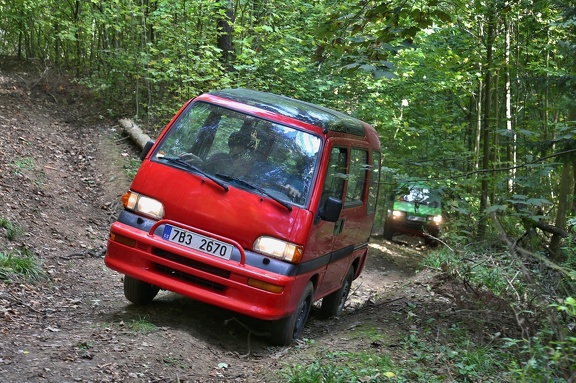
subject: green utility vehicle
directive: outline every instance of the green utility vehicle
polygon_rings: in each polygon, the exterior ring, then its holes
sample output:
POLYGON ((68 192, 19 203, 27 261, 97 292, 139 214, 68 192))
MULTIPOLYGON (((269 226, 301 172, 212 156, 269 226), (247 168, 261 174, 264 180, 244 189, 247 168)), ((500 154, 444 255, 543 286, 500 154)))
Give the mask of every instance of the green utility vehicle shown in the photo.
POLYGON ((439 193, 427 186, 419 184, 402 187, 400 192, 391 194, 391 201, 384 224, 384 238, 390 240, 395 235, 400 233, 419 236, 424 238, 426 244, 436 244, 435 238, 439 236, 443 220, 442 211, 442 202, 439 193))

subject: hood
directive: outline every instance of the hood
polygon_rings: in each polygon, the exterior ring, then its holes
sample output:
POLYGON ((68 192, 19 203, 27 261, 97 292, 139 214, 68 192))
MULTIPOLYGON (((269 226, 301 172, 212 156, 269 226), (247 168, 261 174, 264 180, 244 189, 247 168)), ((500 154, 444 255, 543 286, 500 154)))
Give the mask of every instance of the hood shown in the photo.
POLYGON ((210 180, 199 175, 151 161, 144 161, 130 189, 162 202, 165 212, 164 218, 232 239, 236 241, 246 248, 251 248, 255 240, 263 234, 298 244, 303 243, 307 234, 298 228, 309 227, 305 222, 313 220, 313 215, 307 210, 295 206, 290 210, 270 198, 230 185, 227 191, 210 180))
POLYGON ((419 204, 417 209, 415 203, 411 202, 401 201, 396 201, 395 200, 393 210, 403 211, 409 214, 417 215, 422 216, 428 216, 441 215, 442 211, 441 206, 437 207, 432 206, 424 204, 419 204))

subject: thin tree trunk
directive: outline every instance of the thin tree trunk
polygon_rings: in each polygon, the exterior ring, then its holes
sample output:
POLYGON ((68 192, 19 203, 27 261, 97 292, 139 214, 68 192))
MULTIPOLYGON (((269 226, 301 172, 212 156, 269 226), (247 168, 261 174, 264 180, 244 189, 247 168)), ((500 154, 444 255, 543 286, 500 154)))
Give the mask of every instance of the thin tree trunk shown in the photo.
MULTIPOLYGON (((564 231, 566 227, 566 221, 568 202, 568 195, 573 188, 572 182, 573 178, 570 175, 571 162, 565 159, 562 165, 562 173, 560 183, 560 188, 557 201, 558 203, 558 207, 555 225, 556 228, 564 231)), ((554 233, 550 241, 550 247, 551 259, 557 263, 561 263, 565 260, 561 250, 561 244, 563 236, 559 233, 554 233)))
POLYGON ((505 104, 506 129, 510 141, 507 146, 507 162, 511 168, 510 173, 510 178, 508 182, 508 187, 511 194, 514 190, 514 186, 516 174, 517 154, 517 134, 513 131, 512 118, 512 98, 510 72, 511 39, 510 24, 506 14, 504 19, 505 27, 505 104))
POLYGON ((233 6, 231 0, 222 1, 222 5, 225 11, 223 16, 218 18, 217 25, 219 30, 218 41, 218 46, 222 52, 222 62, 232 71, 232 64, 234 56, 233 47, 233 42, 232 38, 233 32, 232 24, 234 21, 234 17, 233 6))
POLYGON ((484 96, 485 89, 484 88, 484 84, 482 80, 480 80, 478 86, 478 95, 476 107, 477 111, 476 117, 476 122, 474 140, 474 170, 478 170, 480 166, 480 151, 482 132, 482 112, 483 114, 482 100, 484 96))

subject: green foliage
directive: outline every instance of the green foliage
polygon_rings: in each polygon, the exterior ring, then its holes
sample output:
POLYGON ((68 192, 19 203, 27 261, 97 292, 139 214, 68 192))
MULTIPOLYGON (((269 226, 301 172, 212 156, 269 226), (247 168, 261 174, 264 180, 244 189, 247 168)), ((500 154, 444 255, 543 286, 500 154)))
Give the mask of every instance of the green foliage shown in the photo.
POLYGON ((517 364, 512 370, 515 381, 527 382, 546 381, 570 381, 576 368, 576 338, 573 334, 572 328, 576 322, 576 300, 571 297, 566 297, 562 304, 556 304, 550 305, 562 315, 554 320, 561 322, 562 327, 554 330, 547 325, 540 329, 536 335, 529 340, 507 339, 506 347, 523 355, 525 362, 517 364))
POLYGON ((340 64, 345 72, 360 70, 370 73, 374 79, 386 79, 394 77, 394 64, 389 59, 403 47, 410 46, 418 32, 433 25, 436 20, 450 21, 451 17, 434 2, 423 1, 417 2, 408 7, 400 2, 382 2, 370 1, 365 3, 350 2, 336 3, 328 3, 326 9, 326 17, 319 30, 319 37, 323 39, 324 46, 328 48, 330 54, 338 56, 340 64))
MULTIPOLYGON (((436 328, 433 319, 421 325, 413 325, 414 330, 398 342, 398 346, 393 353, 388 354, 374 349, 355 352, 335 352, 325 353, 319 351, 312 362, 300 361, 281 371, 282 381, 290 383, 313 383, 376 382, 417 382, 436 383, 444 382, 451 377, 451 381, 466 382, 496 382, 507 381, 512 374, 508 366, 520 364, 515 353, 511 353, 509 349, 503 349, 489 345, 475 344, 467 330, 455 324, 447 329, 436 328), (447 332, 441 336, 448 338, 449 342, 439 342, 440 331, 447 332)), ((377 341, 383 342, 382 333, 380 335, 377 341)))
POLYGON ((423 264, 432 268, 455 274, 467 284, 478 289, 486 289, 497 296, 508 297, 515 297, 524 293, 526 288, 522 281, 517 278, 518 270, 520 266, 517 261, 511 259, 501 249, 493 248, 482 249, 471 246, 467 250, 457 254, 446 248, 442 248, 429 254, 424 260, 423 264))
POLYGON ((561 265, 567 268, 573 270, 572 276, 572 280, 576 282, 576 243, 573 241, 566 241, 565 246, 561 249, 566 256, 566 261, 561 265))
POLYGON ((439 344, 431 339, 432 334, 429 329, 412 331, 401 343, 404 350, 412 356, 403 364, 404 374, 406 381, 430 382, 442 382, 451 376, 459 382, 494 382, 507 381, 508 372, 507 365, 514 362, 515 355, 487 345, 478 345, 473 342, 469 333, 454 323, 446 335, 451 340, 445 344, 439 344))

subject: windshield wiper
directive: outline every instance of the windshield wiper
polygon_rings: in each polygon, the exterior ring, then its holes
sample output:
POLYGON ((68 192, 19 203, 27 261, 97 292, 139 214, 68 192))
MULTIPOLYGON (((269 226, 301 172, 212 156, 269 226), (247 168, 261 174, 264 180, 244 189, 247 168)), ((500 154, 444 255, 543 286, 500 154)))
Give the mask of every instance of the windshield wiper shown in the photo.
POLYGON ((188 170, 191 170, 195 172, 200 174, 206 178, 217 184, 219 186, 226 191, 228 191, 228 185, 212 175, 204 171, 196 166, 191 164, 180 158, 176 157, 164 157, 163 159, 171 163, 173 163, 188 170))
POLYGON ((226 175, 217 172, 216 176, 225 179, 229 181, 234 181, 243 185, 249 188, 257 191, 261 194, 271 199, 281 205, 285 207, 288 211, 292 211, 292 205, 281 199, 269 193, 264 189, 249 182, 243 179, 226 175))

